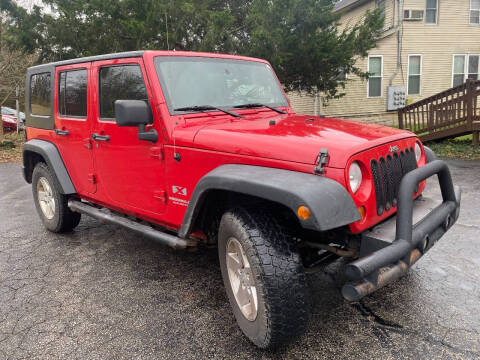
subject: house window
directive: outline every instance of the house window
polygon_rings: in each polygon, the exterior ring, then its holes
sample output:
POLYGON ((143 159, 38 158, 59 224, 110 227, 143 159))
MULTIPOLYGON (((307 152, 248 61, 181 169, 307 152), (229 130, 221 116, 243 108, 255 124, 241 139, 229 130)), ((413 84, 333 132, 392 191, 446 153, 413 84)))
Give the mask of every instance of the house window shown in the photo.
POLYGON ((454 57, 453 72, 453 87, 463 84, 465 79, 465 55, 455 55, 454 57))
POLYGON ((368 97, 382 97, 382 88, 383 66, 383 56, 369 56, 368 61, 368 71, 369 75, 368 84, 368 97))
POLYGON ((478 80, 479 72, 479 62, 480 56, 478 55, 469 55, 468 58, 468 78, 474 80, 478 80))
POLYGON ((383 17, 385 17, 385 10, 386 4, 385 6, 386 0, 376 0, 375 5, 376 3, 376 8, 380 8, 382 12, 383 17))
POLYGON ((422 65, 422 55, 410 55, 408 65, 408 95, 416 95, 420 94, 421 75, 422 65))
POLYGON ((425 23, 428 24, 437 24, 438 4, 438 0, 427 0, 426 3, 426 10, 425 23))
POLYGON ((453 72, 453 82, 452 84, 454 87, 463 84, 467 79, 478 80, 479 78, 479 73, 480 55, 454 55, 453 72))
POLYGON ((479 25, 480 23, 480 0, 470 0, 470 24, 479 25))

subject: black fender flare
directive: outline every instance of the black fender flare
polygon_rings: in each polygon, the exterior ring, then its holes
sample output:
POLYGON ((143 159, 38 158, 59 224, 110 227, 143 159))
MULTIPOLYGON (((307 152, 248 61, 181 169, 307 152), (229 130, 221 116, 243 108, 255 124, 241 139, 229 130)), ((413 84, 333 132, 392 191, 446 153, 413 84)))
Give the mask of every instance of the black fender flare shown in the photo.
POLYGON ((29 153, 35 153, 39 155, 44 159, 48 166, 54 173, 61 187, 61 193, 67 195, 74 194, 77 192, 70 177, 60 154, 56 146, 52 143, 48 141, 38 139, 34 139, 25 143, 22 148, 23 158, 23 173, 25 180, 29 183, 31 183, 31 172, 34 169, 29 169, 30 166, 29 153))
POLYGON ((434 152, 434 151, 429 148, 429 147, 424 145, 424 150, 426 158, 426 162, 429 163, 433 161, 438 160, 438 158, 434 152))
POLYGON ((299 220, 301 226, 307 229, 319 231, 325 231, 349 224, 362 219, 350 195, 344 187, 334 180, 321 176, 281 169, 246 165, 228 164, 216 168, 200 179, 195 188, 189 203, 178 235, 183 238, 187 237, 192 230, 196 218, 200 211, 209 191, 214 190, 224 190, 253 196, 281 204, 291 209, 299 220), (297 210, 300 205, 308 206, 312 215, 305 221, 297 217, 297 210))

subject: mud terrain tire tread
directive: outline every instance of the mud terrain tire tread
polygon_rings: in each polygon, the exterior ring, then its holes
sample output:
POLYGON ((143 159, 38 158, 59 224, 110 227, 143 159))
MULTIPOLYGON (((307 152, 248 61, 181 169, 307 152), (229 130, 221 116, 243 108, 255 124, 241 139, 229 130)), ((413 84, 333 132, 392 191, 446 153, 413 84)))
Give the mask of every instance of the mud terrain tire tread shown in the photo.
POLYGON ((49 231, 56 233, 62 233, 71 231, 78 225, 81 219, 81 214, 72 211, 68 206, 68 196, 60 193, 60 185, 54 174, 53 174, 45 163, 38 163, 33 170, 32 179, 32 191, 33 193, 35 206, 44 225, 49 231), (38 201, 37 190, 37 183, 40 177, 46 178, 52 189, 52 193, 55 200, 55 214, 53 218, 49 220, 43 214, 38 201))
POLYGON ((247 337, 260 348, 273 349, 290 340, 297 337, 304 329, 308 322, 309 305, 308 289, 303 266, 294 241, 288 230, 279 224, 275 217, 264 211, 237 208, 223 214, 219 230, 219 252, 222 275, 229 299, 240 327, 247 337), (258 294, 258 314, 256 319, 253 323, 244 318, 237 304, 230 287, 224 258, 226 243, 231 235, 233 230, 237 236, 241 233, 239 240, 249 260, 254 276, 258 294))

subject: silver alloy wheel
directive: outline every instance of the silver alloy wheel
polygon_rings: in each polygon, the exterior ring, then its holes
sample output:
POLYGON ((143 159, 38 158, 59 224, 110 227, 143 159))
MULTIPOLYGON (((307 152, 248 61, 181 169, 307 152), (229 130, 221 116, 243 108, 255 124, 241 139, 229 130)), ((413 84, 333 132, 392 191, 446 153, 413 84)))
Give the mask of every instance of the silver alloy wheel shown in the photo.
POLYGON ((45 177, 40 177, 37 183, 37 191, 38 201, 43 214, 49 221, 53 218, 55 214, 55 199, 54 199, 51 187, 48 181, 45 177))
POLYGON ((226 265, 231 288, 238 306, 246 319, 253 322, 257 317, 258 305, 257 289, 256 288, 252 271, 249 262, 239 241, 235 238, 232 237, 228 239, 226 249, 226 265))

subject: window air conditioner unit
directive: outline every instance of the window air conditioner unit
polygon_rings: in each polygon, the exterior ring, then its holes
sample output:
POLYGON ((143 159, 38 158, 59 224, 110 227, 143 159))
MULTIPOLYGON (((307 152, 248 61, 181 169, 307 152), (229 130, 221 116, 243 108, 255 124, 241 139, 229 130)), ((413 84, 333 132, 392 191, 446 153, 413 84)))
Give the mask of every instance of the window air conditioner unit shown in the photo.
POLYGON ((409 21, 419 21, 423 20, 424 16, 424 11, 422 10, 404 10, 404 20, 409 21))

